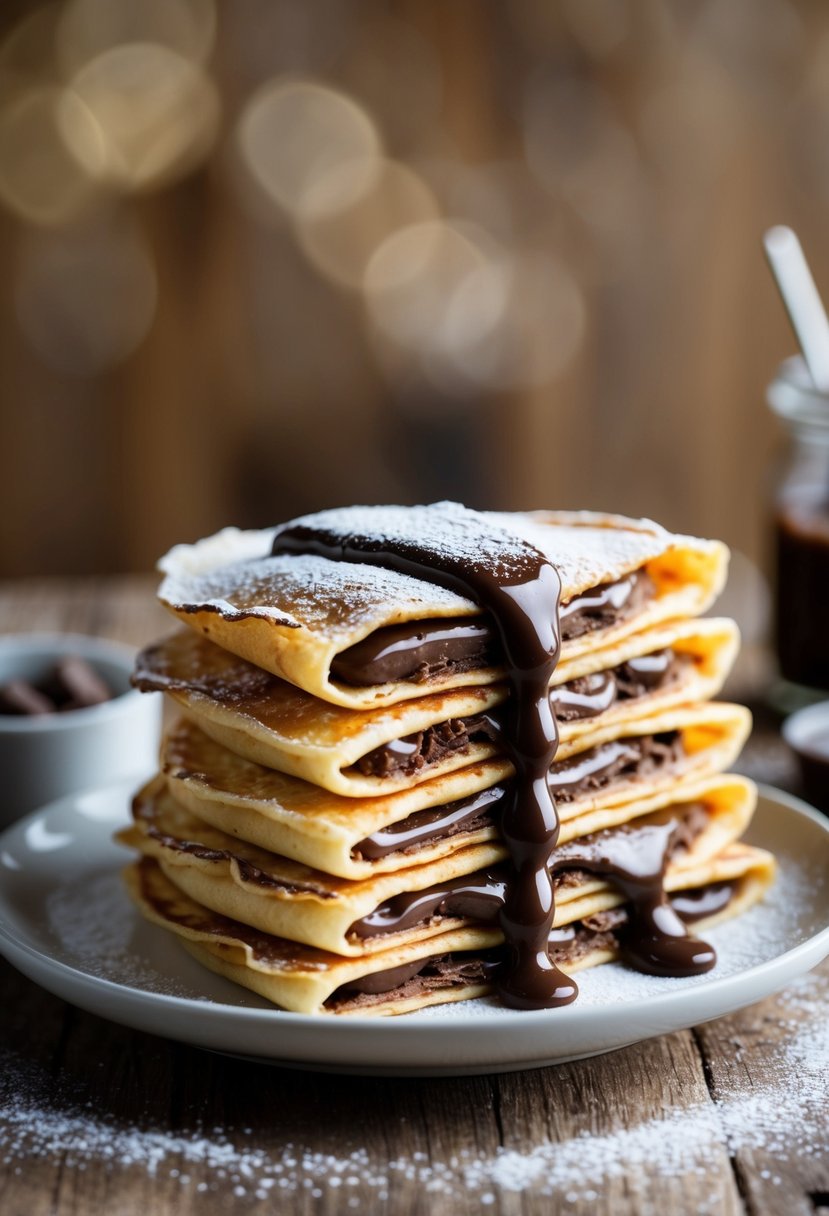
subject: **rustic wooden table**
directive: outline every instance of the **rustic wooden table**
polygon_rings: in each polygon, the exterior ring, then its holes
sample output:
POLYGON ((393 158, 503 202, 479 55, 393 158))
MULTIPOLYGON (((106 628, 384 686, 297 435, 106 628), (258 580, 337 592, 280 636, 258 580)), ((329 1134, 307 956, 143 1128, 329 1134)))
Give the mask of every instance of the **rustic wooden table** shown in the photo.
MULTIPOLYGON (((0 1211, 6 1216, 151 1216, 278 1211, 282 1213, 492 1213, 735 1214, 806 1216, 829 1210, 829 965, 786 992, 727 1018, 591 1060, 532 1072, 466 1079, 380 1080, 297 1072, 233 1060, 121 1028, 68 1006, 0 963, 0 1211)), ((56 629, 98 633, 140 644, 161 633, 169 621, 152 600, 150 580, 128 578, 77 582, 33 582, 8 586, 0 595, 0 631, 56 629)), ((743 762, 752 775, 792 788, 792 763, 772 724, 761 723, 743 762)))

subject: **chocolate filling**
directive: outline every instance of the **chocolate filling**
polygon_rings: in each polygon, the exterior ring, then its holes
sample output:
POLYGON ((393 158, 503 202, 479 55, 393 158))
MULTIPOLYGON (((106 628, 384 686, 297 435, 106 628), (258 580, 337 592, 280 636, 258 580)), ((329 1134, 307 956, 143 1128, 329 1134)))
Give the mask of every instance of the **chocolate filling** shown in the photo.
MULTIPOLYGON (((677 656, 670 649, 627 661, 614 669, 578 678, 551 691, 549 695, 558 722, 567 722, 596 716, 610 708, 616 701, 627 702, 675 683, 691 660, 687 655, 677 656)), ((472 743, 501 743, 505 713, 504 706, 483 714, 451 719, 380 746, 360 758, 353 767, 363 775, 376 777, 411 776, 457 752, 465 752, 472 743)))
MULTIPOLYGON (((425 622, 408 622, 380 629, 336 656, 331 665, 332 676, 341 683, 361 687, 400 681, 426 682, 469 671, 500 665, 503 661, 495 632, 485 621, 439 619, 425 622)), ((654 581, 643 571, 638 571, 620 580, 600 586, 574 597, 560 608, 561 641, 568 641, 599 629, 607 628, 628 619, 655 595, 654 581)))
POLYGON ((361 977, 341 986, 324 1003, 325 1008, 337 1012, 347 1008, 352 1010, 382 1003, 392 992, 397 1000, 423 996, 433 991, 484 983, 491 984, 503 962, 502 953, 498 948, 472 955, 462 953, 441 955, 361 977))
MULTIPOLYGON (((336 1012, 353 1011, 379 1004, 390 999, 401 1000, 425 996, 430 992, 478 984, 493 985, 504 960, 503 947, 497 947, 474 954, 450 953, 358 978, 338 988, 325 1002, 326 1009, 336 1012)), ((555 963, 565 967, 598 950, 624 951, 625 932, 630 923, 628 909, 619 907, 594 914, 578 922, 552 930, 549 936, 548 954, 555 963)), ((670 899, 670 907, 688 924, 726 908, 736 894, 737 884, 724 882, 674 894, 670 899)))
POLYGON ((242 858, 236 853, 229 850, 213 849, 196 841, 185 840, 163 832, 154 826, 147 826, 146 831, 148 836, 156 841, 163 847, 207 861, 235 863, 242 881, 288 895, 311 894, 321 900, 337 898, 334 893, 323 890, 313 883, 301 883, 286 881, 264 871, 259 867, 242 858))
POLYGON ((579 677, 551 690, 550 696, 558 722, 568 722, 598 716, 617 702, 627 702, 668 687, 677 682, 685 670, 693 661, 689 654, 677 655, 671 648, 627 660, 615 668, 579 677))
POLYGON ((677 893, 671 897, 672 906, 687 924, 706 918, 722 911, 730 904, 736 892, 736 884, 727 880, 703 887, 677 893))
POLYGON ((559 802, 569 802, 582 795, 605 789, 612 783, 637 779, 648 779, 678 763, 685 755, 682 733, 677 730, 655 734, 612 741, 580 753, 551 767, 549 784, 559 802))
MULTIPOLYGON (((642 882, 657 877, 660 883, 665 867, 682 852, 687 850, 709 823, 709 815, 698 802, 681 805, 666 822, 634 821, 581 838, 557 847, 552 866, 556 889, 583 883, 592 871, 612 879, 616 873, 642 882)), ((457 918, 485 923, 496 923, 504 898, 508 873, 507 867, 500 865, 468 875, 458 877, 424 890, 401 892, 352 924, 348 935, 358 938, 372 938, 405 931, 444 918, 457 918)))
POLYGON ((471 833, 497 822, 498 805, 506 792, 504 786, 494 786, 487 790, 454 802, 412 813, 404 819, 378 831, 360 841, 350 852, 355 859, 376 860, 398 852, 404 854, 414 852, 437 841, 447 839, 460 833, 471 833))
MULTIPOLYGON (((682 759, 685 753, 680 732, 665 732, 658 735, 611 742, 581 753, 570 760, 552 766, 550 780, 554 785, 558 801, 569 802, 582 795, 602 789, 614 781, 648 778, 682 759)), ((461 832, 470 833, 498 822, 506 786, 498 785, 468 798, 414 813, 404 819, 365 838, 352 848, 352 857, 375 860, 396 852, 412 852, 461 832)))

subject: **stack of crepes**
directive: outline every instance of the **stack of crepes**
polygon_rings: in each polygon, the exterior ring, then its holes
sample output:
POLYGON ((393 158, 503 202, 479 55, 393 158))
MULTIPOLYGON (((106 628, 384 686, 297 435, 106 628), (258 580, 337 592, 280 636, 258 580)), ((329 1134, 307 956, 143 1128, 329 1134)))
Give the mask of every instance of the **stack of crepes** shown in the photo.
MULTIPOLYGON (((162 561, 161 600, 186 626, 139 656, 134 682, 140 689, 165 691, 183 713, 163 741, 160 772, 134 799, 133 822, 118 838, 142 855, 125 877, 143 914, 173 933, 200 963, 292 1012, 394 1014, 490 993, 505 962, 500 913, 512 874, 498 820, 514 774, 501 734, 508 691, 499 643, 479 606, 456 592, 391 569, 306 554, 270 554, 276 530, 226 531, 191 546, 178 546, 162 561)), ((551 862, 556 902, 548 954, 567 973, 621 958, 653 973, 686 974, 714 965, 715 952, 699 948, 692 968, 670 967, 642 942, 643 908, 694 937, 753 905, 774 878, 772 855, 739 842, 756 804, 752 782, 726 772, 747 737, 751 720, 743 706, 713 702, 735 658, 739 634, 730 619, 700 618, 723 586, 728 555, 721 543, 674 536, 653 523, 586 513, 486 514, 485 520, 541 550, 560 575, 560 654, 550 689, 560 740, 549 776, 561 826, 551 862)), ((309 518, 349 521, 349 509, 309 518)))

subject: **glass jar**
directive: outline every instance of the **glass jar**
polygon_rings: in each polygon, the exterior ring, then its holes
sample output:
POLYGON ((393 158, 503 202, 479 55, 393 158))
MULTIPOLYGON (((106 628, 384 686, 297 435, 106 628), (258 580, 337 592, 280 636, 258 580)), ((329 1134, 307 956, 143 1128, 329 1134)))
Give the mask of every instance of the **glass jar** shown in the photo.
POLYGON ((769 404, 788 429, 789 451, 776 492, 774 521, 777 555, 777 578, 775 639, 781 674, 785 680, 804 688, 829 690, 829 396, 816 391, 801 357, 784 360, 766 394, 769 404))

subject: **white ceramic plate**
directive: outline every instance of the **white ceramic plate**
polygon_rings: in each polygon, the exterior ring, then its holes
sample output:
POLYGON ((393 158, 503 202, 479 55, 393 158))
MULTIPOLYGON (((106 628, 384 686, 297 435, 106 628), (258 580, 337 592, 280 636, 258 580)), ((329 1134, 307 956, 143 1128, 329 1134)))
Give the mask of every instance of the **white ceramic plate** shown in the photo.
POLYGON ((129 855, 111 840, 112 831, 126 820, 130 790, 119 786, 65 798, 21 821, 0 836, 0 951, 21 971, 53 993, 85 1009, 131 1027, 207 1048, 300 1067, 368 1073, 439 1075, 508 1071, 551 1064, 604 1052, 721 1016, 778 990, 829 955, 829 821, 798 800, 767 787, 746 840, 773 850, 781 862, 780 878, 764 903, 707 935, 720 957, 714 972, 691 980, 648 978, 615 963, 579 974, 580 996, 576 1004, 556 1010, 524 1013, 507 1010, 488 999, 440 1007, 393 1019, 311 1017, 278 1011, 256 996, 202 969, 166 932, 141 920, 121 887, 119 871, 129 855))

